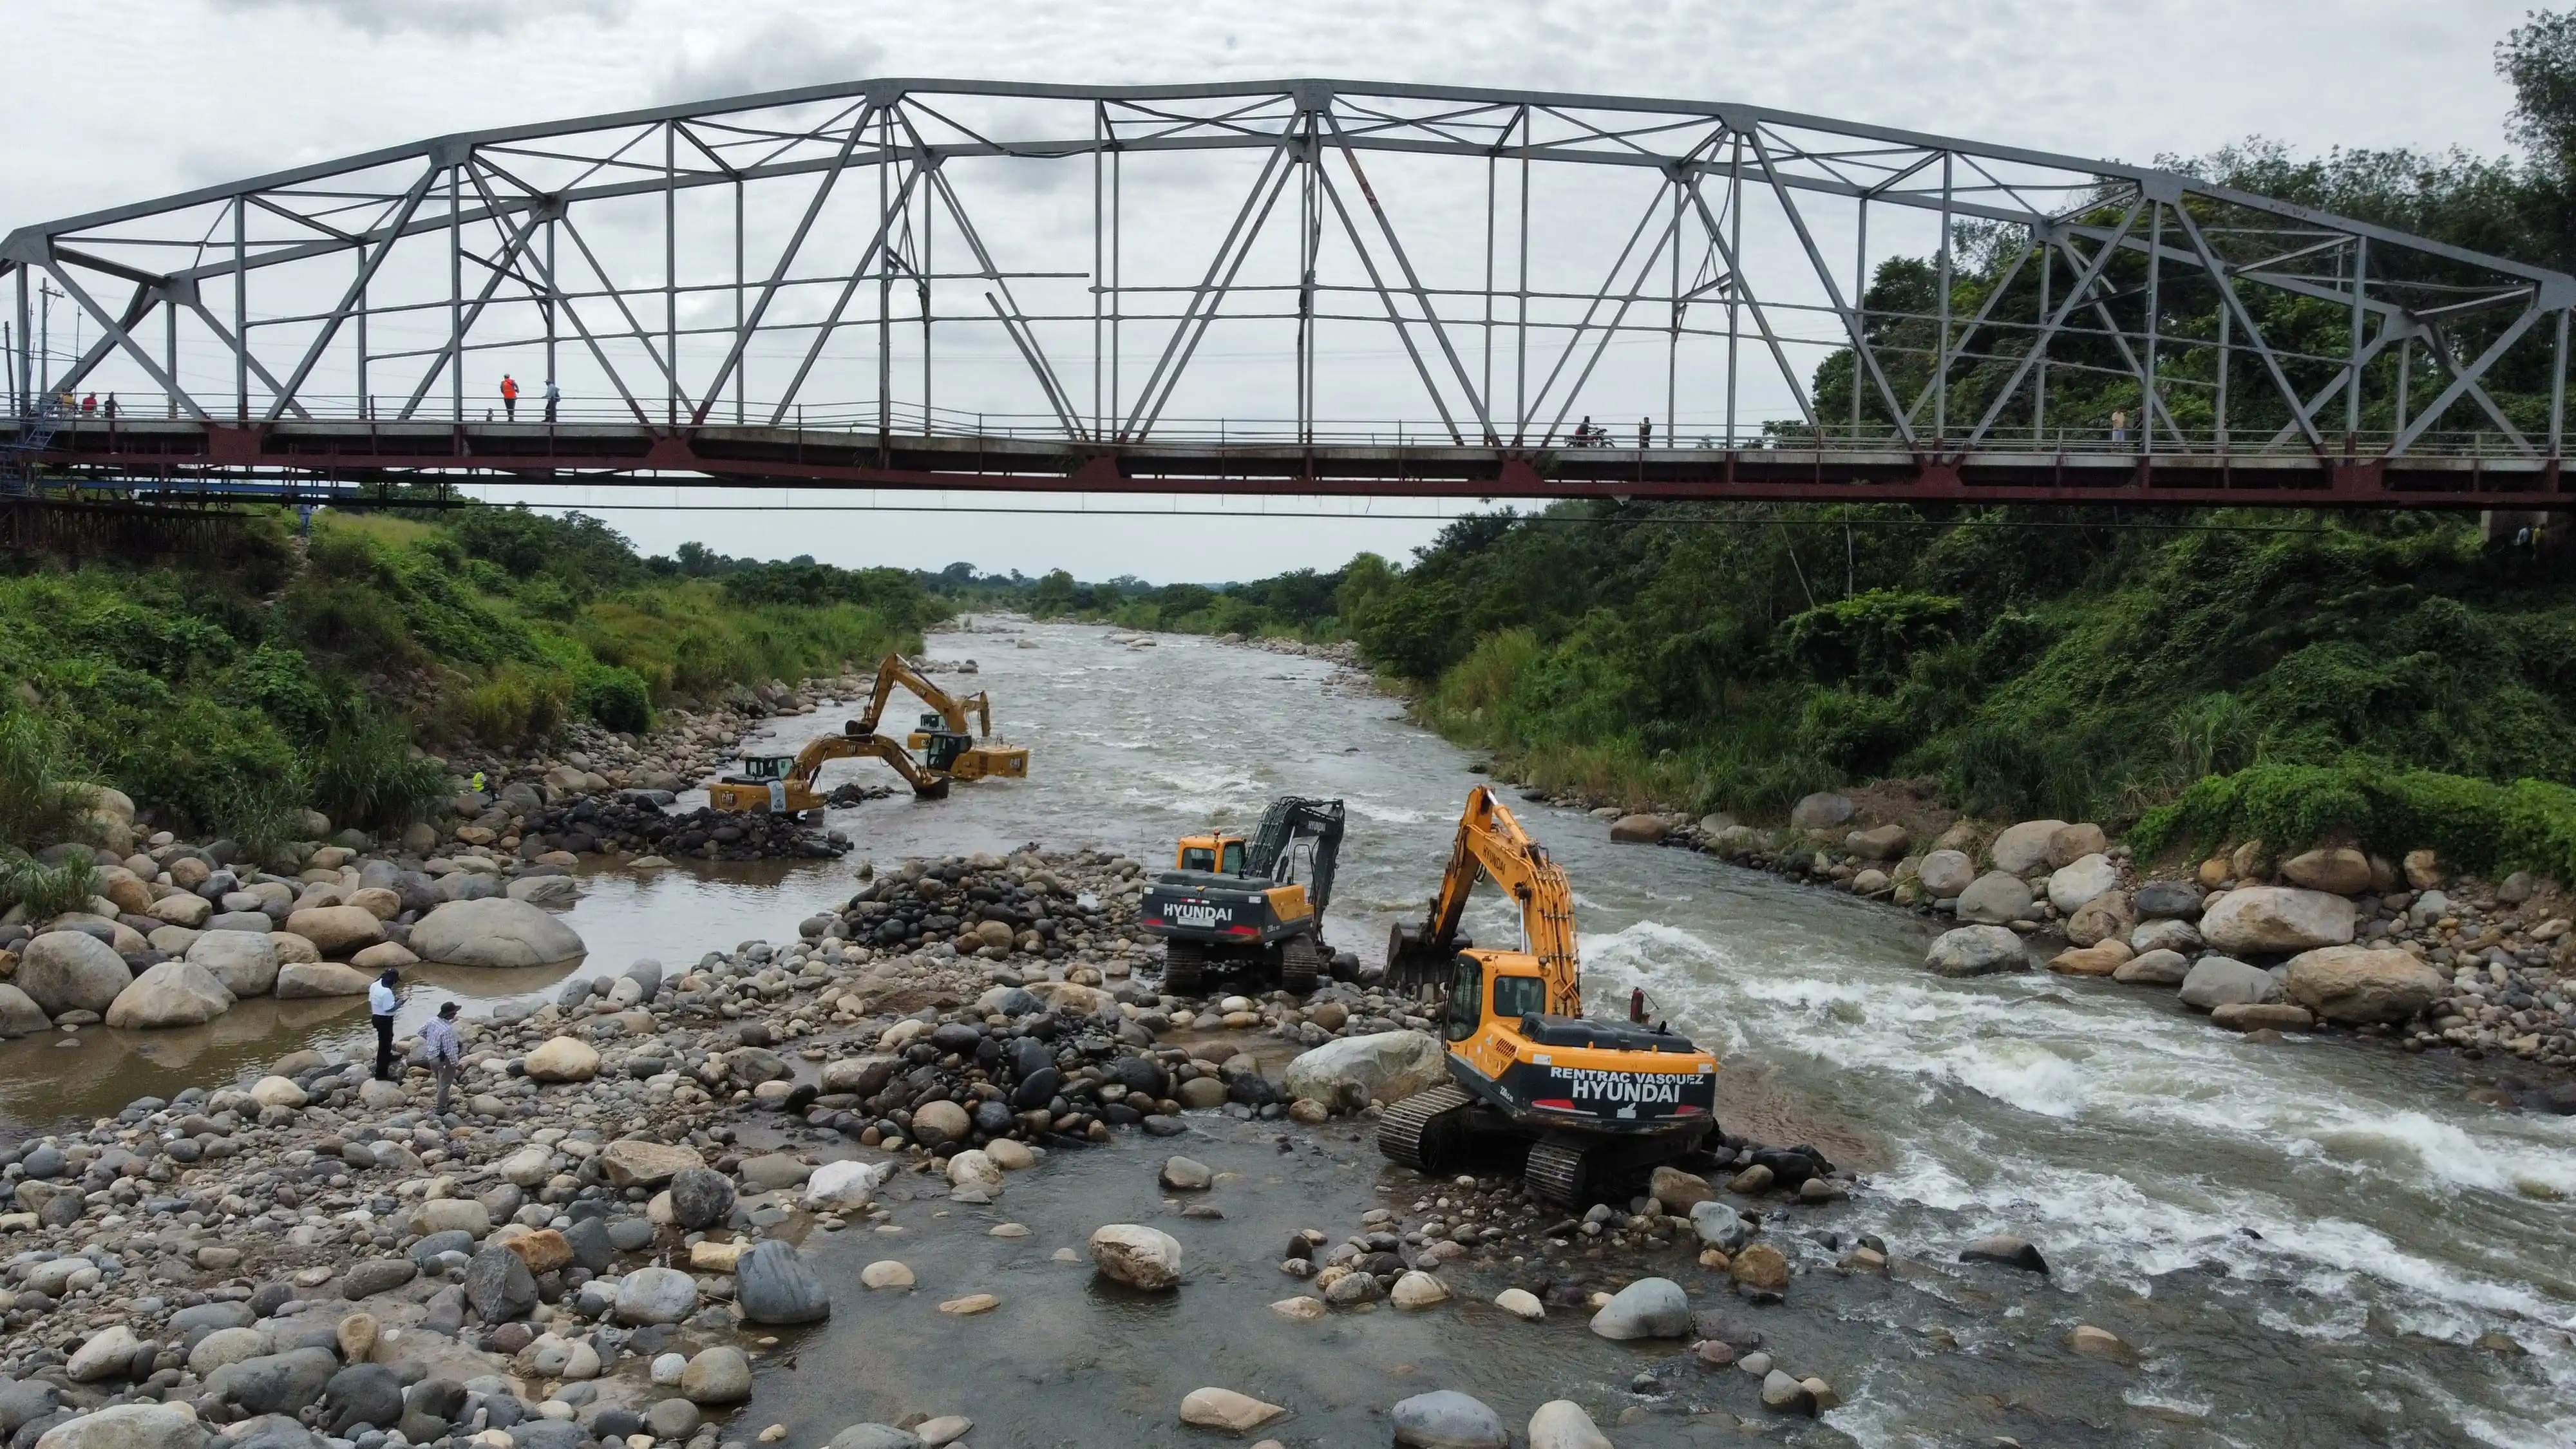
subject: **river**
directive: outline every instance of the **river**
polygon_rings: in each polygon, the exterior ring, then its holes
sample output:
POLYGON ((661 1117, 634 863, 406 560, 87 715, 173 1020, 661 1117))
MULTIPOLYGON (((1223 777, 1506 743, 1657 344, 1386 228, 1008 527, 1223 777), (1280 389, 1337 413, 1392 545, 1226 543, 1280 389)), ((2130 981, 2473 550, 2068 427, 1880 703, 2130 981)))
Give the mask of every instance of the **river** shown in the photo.
MULTIPOLYGON (((1773 1335, 1847 1398, 1825 1423, 1861 1444, 2034 1443, 2565 1445, 2576 1441, 2576 1120, 2499 1113, 2472 1099, 2473 1065, 2342 1040, 2258 1044, 2212 1030, 2165 994, 2036 974, 1949 982, 1919 970, 1929 928, 1908 915, 1671 850, 1610 844, 1599 820, 1513 801, 1575 882, 1588 991, 1607 1002, 1642 984, 1694 1035, 1727 1056, 1719 1115, 1757 1133, 1796 1129, 1868 1173, 1869 1186, 1830 1228, 1881 1234, 1905 1271, 1886 1279, 1802 1275, 1773 1335), (2046 1281, 1952 1262, 1959 1245, 1997 1230, 2029 1236, 2054 1266, 2046 1281), (2062 1341, 2078 1322, 2108 1328, 2143 1354, 2134 1368, 2073 1356, 2062 1341)), ((588 971, 651 955, 675 966, 756 936, 775 939, 849 890, 854 865, 918 854, 1097 845, 1156 860, 1186 828, 1249 822, 1279 792, 1340 796, 1352 817, 1327 935, 1368 959, 1433 885, 1470 772, 1468 755, 1406 724, 1394 701, 1325 684, 1329 665, 1178 636, 1132 650, 1085 626, 934 635, 932 658, 977 658, 1001 735, 1032 750, 1030 780, 959 786, 944 803, 896 797, 832 814, 861 844, 846 862, 589 873, 569 918, 591 946, 588 971)), ((1224 1377, 1191 1347, 1294 1286, 1264 1267, 1278 1221, 1210 1229, 1227 1275, 1174 1311, 1095 1303, 1101 1321, 1063 1331, 1142 1335, 1083 1371, 1035 1324, 1025 1352, 973 1346, 1005 1325, 930 1318, 898 1340, 1021 1375, 1025 1398, 1123 1413, 1179 1384, 1144 1420, 1163 1433, 1179 1391, 1224 1377), (1161 1340, 1181 1351, 1168 1372, 1131 1363, 1161 1340)), ((347 1008, 261 1002, 195 1032, 55 1048, 46 1037, 0 1049, 0 1113, 109 1112, 136 1093, 207 1080, 305 1041, 354 1042, 364 1021, 347 1008)), ((1355 1340, 1419 1364, 1450 1353, 1463 1386, 1500 1384, 1498 1407, 1570 1377, 1617 1399, 1620 1350, 1554 1321, 1534 1354, 1485 1311, 1448 1340, 1417 1325, 1341 1329, 1263 1366, 1356 1414, 1439 1382, 1351 1381, 1355 1340)), ((1700 1443, 1710 1421, 1677 1417, 1691 1398, 1756 1414, 1745 1386, 1682 1387, 1616 1436, 1621 1444, 1700 1443)), ((1281 1188, 1283 1211, 1308 1204, 1338 1172, 1364 1201, 1375 1162, 1335 1128, 1321 1151, 1338 1166, 1281 1188)), ((553 984, 447 973, 411 995, 415 1015, 452 990, 481 998, 553 984)), ((844 1314, 800 1355, 856 1353, 867 1332, 844 1314)), ((912 1262, 1001 1250, 976 1237, 906 1244, 912 1262)), ((1208 1152, 1275 1156, 1268 1132, 1217 1130, 1208 1152)), ((775 722, 781 751, 844 717, 830 709, 775 722)), ((793 1442, 825 1438, 849 1407, 817 1401, 793 1442)), ((1481 939, 1510 939, 1510 918, 1488 901, 1469 921, 1481 939)), ((1013 1190, 1009 1213, 1040 1228, 1042 1184, 1013 1190)), ((793 1380, 766 1383, 754 1411, 801 1401, 793 1380)), ((868 1250, 834 1253, 837 1291, 868 1250)), ((1107 1168, 1057 1162, 1069 1181, 1107 1168)), ((1003 1442, 1059 1442, 1025 1430, 1003 1442)))

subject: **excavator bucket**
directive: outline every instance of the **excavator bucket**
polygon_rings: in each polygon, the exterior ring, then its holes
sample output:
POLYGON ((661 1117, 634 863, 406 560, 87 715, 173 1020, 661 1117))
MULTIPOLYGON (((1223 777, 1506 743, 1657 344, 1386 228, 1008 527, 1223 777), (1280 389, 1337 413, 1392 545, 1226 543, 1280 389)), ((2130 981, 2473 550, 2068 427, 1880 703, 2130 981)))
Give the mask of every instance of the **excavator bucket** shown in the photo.
POLYGON ((1455 954, 1474 945, 1471 938, 1460 932, 1445 945, 1427 937, 1421 927, 1399 924, 1391 927, 1383 982, 1388 989, 1408 992, 1444 986, 1449 979, 1455 954))

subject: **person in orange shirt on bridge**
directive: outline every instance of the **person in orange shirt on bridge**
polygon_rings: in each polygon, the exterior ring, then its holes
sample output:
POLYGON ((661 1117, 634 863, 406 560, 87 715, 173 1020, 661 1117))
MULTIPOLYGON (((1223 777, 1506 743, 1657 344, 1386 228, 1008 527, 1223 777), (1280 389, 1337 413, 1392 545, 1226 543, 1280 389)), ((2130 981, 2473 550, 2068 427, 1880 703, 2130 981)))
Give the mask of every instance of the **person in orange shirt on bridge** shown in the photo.
POLYGON ((519 388, 513 376, 505 373, 500 385, 500 393, 508 420, 514 422, 517 401, 519 396, 519 388))

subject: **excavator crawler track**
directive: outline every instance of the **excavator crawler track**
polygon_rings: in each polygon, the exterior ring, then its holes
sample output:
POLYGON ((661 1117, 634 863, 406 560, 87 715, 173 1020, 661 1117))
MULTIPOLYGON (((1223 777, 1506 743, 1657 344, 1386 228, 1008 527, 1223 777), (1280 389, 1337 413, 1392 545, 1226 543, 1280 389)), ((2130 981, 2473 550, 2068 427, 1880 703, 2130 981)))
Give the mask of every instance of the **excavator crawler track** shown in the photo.
POLYGON ((1584 1199, 1590 1185, 1585 1152, 1582 1148, 1563 1142, 1539 1141, 1531 1144, 1524 1170, 1524 1184, 1538 1201, 1562 1208, 1585 1206, 1584 1199))
POLYGON ((1299 934, 1282 943, 1280 978, 1282 989, 1296 995, 1312 994, 1325 964, 1312 934, 1299 934))
POLYGON ((1461 1144, 1459 1129, 1472 1100, 1465 1092, 1453 1086, 1440 1086, 1418 1093, 1390 1107, 1380 1121, 1376 1142, 1382 1154, 1395 1163, 1426 1173, 1439 1172, 1454 1159, 1461 1144))
POLYGON ((1192 996, 1202 991, 1206 960, 1204 946, 1196 941, 1173 940, 1167 943, 1163 989, 1173 995, 1192 996))

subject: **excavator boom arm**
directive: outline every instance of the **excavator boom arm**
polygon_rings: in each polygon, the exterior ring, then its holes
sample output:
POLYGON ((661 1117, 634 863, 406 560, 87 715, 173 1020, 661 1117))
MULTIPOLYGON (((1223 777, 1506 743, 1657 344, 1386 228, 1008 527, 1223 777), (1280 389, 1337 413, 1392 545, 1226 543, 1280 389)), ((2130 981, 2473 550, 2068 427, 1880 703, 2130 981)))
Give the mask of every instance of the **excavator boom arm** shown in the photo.
POLYGON ((897 653, 889 653, 880 665, 866 710, 857 723, 860 733, 874 735, 895 686, 902 685, 940 715, 950 731, 965 734, 970 709, 975 713, 979 736, 991 735, 989 694, 982 692, 961 699, 943 690, 910 661, 897 653))
POLYGON ((1283 795, 1272 801, 1246 847, 1246 869, 1279 880, 1286 880, 1293 843, 1300 838, 1312 838, 1307 895, 1319 916, 1329 905, 1338 851, 1345 829, 1345 809, 1341 801, 1283 795))
POLYGON ((1519 903, 1528 951, 1539 959, 1550 1014, 1581 1016, 1580 977, 1571 889, 1564 874, 1485 785, 1470 791, 1452 846, 1452 853, 1420 938, 1426 948, 1444 959, 1452 949, 1469 895, 1480 878, 1491 878, 1519 903))
POLYGON ((944 783, 924 772, 897 740, 885 736, 846 733, 816 737, 799 753, 792 778, 807 790, 814 791, 822 766, 830 760, 873 756, 884 761, 901 775, 917 794, 945 794, 944 783))

